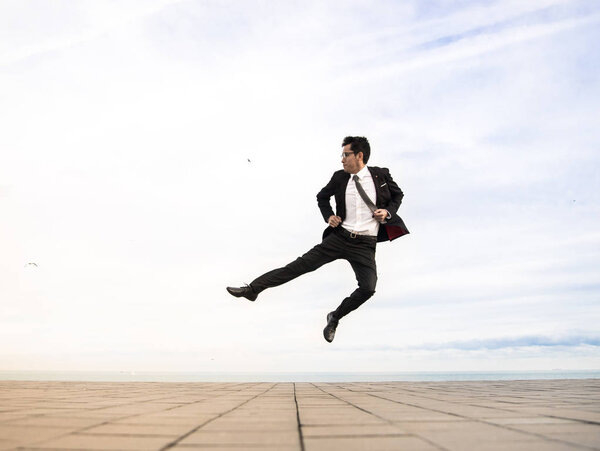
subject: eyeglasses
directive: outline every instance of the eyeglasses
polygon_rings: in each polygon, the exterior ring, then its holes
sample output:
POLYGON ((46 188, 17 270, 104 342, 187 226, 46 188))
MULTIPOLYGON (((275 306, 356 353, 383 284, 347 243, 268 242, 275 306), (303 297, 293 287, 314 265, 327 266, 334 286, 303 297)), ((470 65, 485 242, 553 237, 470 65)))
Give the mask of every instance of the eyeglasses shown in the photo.
POLYGON ((345 158, 349 157, 349 156, 354 154, 354 152, 352 151, 348 152, 342 152, 341 154, 341 158, 345 158))

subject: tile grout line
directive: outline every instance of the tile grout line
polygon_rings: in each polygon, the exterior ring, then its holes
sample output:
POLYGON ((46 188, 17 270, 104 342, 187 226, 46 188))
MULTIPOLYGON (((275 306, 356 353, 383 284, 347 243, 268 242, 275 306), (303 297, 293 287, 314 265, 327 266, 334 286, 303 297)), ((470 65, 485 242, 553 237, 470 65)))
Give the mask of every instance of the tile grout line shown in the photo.
MULTIPOLYGON (((432 400, 439 402, 444 402, 452 404, 469 406, 489 409, 512 413, 521 413, 510 408, 510 406, 497 407, 493 407, 477 404, 477 402, 472 402, 462 403, 458 401, 437 398, 432 396, 427 396, 416 390, 402 389, 405 392, 410 396, 432 400)), ((583 423, 585 424, 600 425, 600 422, 589 420, 582 420, 571 418, 555 416, 554 415, 538 414, 538 416, 568 420, 583 423)), ((365 392, 366 394, 383 399, 387 399, 368 392, 365 392)), ((356 392, 352 388, 344 388, 344 389, 352 392, 356 392)), ((524 400, 533 400, 533 398, 523 397, 524 400)), ((513 396, 516 397, 520 396, 513 396)))
POLYGON ((305 451, 305 448, 303 435, 302 430, 302 425, 300 420, 299 409, 296 392, 296 383, 293 383, 294 399, 296 407, 296 415, 297 419, 298 431, 300 443, 300 447, 301 451, 305 451))
MULTIPOLYGON (((546 441, 555 442, 581 448, 582 449, 593 450, 597 450, 598 448, 591 447, 559 439, 549 437, 533 432, 525 431, 505 425, 497 424, 483 420, 484 419, 473 418, 458 414, 421 406, 414 404, 394 400, 369 393, 365 393, 369 396, 395 403, 405 405, 443 414, 454 416, 467 420, 481 423, 528 435, 535 436, 533 437, 541 438, 546 441)), ((337 386, 338 388, 342 388, 351 392, 355 392, 352 390, 337 386)), ((507 410, 509 412, 514 413, 513 411, 507 410)), ((497 409, 501 411, 505 409, 497 409)))
MULTIPOLYGON (((120 421, 145 415, 145 413, 137 413, 135 414, 128 414, 88 426, 85 426, 81 428, 55 437, 50 440, 54 440, 66 437, 72 435, 86 435, 85 431, 98 427, 108 425, 120 421)), ((222 395, 220 394, 211 398, 208 398, 183 404, 185 406, 213 400, 222 396, 226 396, 227 393, 222 395)), ((16 449, 26 449, 29 447, 34 447, 38 445, 41 445, 49 440, 45 438, 44 440, 33 442, 24 447, 19 447, 16 449)), ((168 411, 182 406, 181 404, 161 411, 162 412, 168 411)), ((252 388, 261 384, 259 383, 254 383, 249 387, 252 388)), ((217 418, 215 417, 200 426, 200 427, 217 418)), ((39 414, 40 418, 48 414, 39 414)), ((137 403, 129 403, 126 405, 134 405, 137 403)), ((88 409, 91 411, 95 411, 98 409, 88 409)), ((235 391, 239 392, 243 390, 242 389, 235 391)), ((236 386, 245 384, 236 384, 236 386)), ((38 415, 34 415, 36 418, 38 415)), ((145 401, 140 403, 147 402, 145 401)), ((29 416, 25 418, 31 417, 29 416)))
MULTIPOLYGON (((124 420, 137 417, 144 416, 146 412, 141 413, 129 414, 107 420, 77 429, 55 437, 50 440, 53 440, 69 436, 70 435, 84 435, 87 430, 115 423, 124 420)), ((181 404, 161 410, 160 412, 164 412, 185 406, 211 401, 217 398, 228 395, 226 393, 215 396, 188 403, 181 404)), ((152 402, 152 400, 136 402, 130 402, 125 404, 105 407, 100 408, 100 410, 105 408, 127 406, 139 404, 143 404, 147 402, 152 402)), ((43 418, 52 414, 43 413, 45 414, 32 415, 28 415, 21 419, 34 418, 43 418)), ((45 439, 44 440, 33 442, 27 446, 34 446, 42 444, 49 440, 45 439)), ((92 409, 85 409, 83 413, 99 411, 99 409, 94 408, 92 409)), ((234 387, 250 385, 248 384, 240 383, 235 385, 234 387)), ((261 384, 259 383, 253 383, 250 387, 251 388, 261 384)), ((12 420, 8 420, 4 423, 9 425, 12 420)), ((243 391, 243 389, 237 389, 233 391, 239 392, 243 391)), ((158 398, 161 399, 170 399, 171 395, 167 398, 158 398)))
POLYGON ((210 419, 189 431, 185 434, 179 437, 173 441, 163 447, 158 451, 164 451, 169 449, 175 446, 181 441, 211 422, 227 414, 232 412, 237 409, 251 401, 273 389, 277 384, 275 383, 265 391, 254 396, 248 399, 237 406, 210 419))
MULTIPOLYGON (((463 405, 488 409, 511 413, 522 413, 507 406, 499 407, 492 407, 470 402, 463 403, 453 400, 437 398, 433 396, 427 396, 418 391, 406 389, 402 389, 403 392, 408 392, 407 395, 409 396, 462 406, 463 405)), ((352 392, 364 393, 368 395, 393 402, 397 402, 411 406, 462 417, 461 415, 455 414, 448 412, 440 411, 430 408, 426 408, 408 403, 396 401, 376 394, 360 391, 345 387, 337 386, 340 388, 352 392)), ((584 424, 600 425, 600 422, 591 420, 583 420, 546 414, 536 414, 536 416, 567 420, 584 424)), ((524 397, 524 399, 531 399, 533 398, 528 398, 524 397)), ((381 391, 377 391, 377 393, 381 393, 381 391)), ((467 419, 471 417, 463 417, 467 419)))
MULTIPOLYGON (((367 410, 339 397, 324 390, 320 387, 312 383, 310 384, 322 392, 339 400, 373 416, 382 420, 396 427, 398 426, 392 421, 367 410)), ((435 447, 443 451, 450 451, 438 444, 433 442, 426 438, 418 435, 412 434, 403 434, 406 436, 415 436, 435 447)))

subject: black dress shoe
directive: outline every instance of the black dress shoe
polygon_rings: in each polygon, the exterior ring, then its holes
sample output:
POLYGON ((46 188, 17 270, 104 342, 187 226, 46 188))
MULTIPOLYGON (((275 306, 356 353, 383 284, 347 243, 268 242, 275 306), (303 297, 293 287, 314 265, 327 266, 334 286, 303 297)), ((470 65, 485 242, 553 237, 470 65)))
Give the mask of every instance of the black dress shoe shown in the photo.
POLYGON ((248 285, 242 287, 226 287, 227 291, 232 295, 236 297, 244 297, 251 301, 256 301, 258 294, 254 292, 252 288, 248 285))
POLYGON ((338 325, 339 320, 334 317, 331 311, 327 316, 327 326, 324 328, 323 333, 324 337, 327 342, 332 342, 335 336, 336 329, 338 325))

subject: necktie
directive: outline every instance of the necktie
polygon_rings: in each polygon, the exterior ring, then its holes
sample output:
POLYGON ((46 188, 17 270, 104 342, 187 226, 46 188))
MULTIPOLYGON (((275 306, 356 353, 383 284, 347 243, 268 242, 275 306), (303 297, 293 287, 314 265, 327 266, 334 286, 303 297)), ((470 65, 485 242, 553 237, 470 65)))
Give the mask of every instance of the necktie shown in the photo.
POLYGON ((369 198, 362 186, 357 175, 354 175, 353 178, 354 181, 359 194, 370 210, 373 212, 376 210, 376 206, 374 204, 369 198))

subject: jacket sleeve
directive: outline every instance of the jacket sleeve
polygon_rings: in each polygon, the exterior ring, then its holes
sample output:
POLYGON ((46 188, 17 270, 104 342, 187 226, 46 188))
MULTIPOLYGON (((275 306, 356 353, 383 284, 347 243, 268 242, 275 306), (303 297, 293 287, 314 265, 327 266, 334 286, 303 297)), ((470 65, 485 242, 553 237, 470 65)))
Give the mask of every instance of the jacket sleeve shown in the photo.
POLYGON ((394 181, 388 169, 384 169, 385 173, 385 178, 389 188, 391 196, 391 199, 386 208, 391 215, 394 216, 402 202, 404 195, 402 191, 399 187, 394 181))
POLYGON ((321 189, 317 195, 317 199, 318 205, 325 222, 327 222, 330 216, 334 215, 334 212, 331 206, 330 201, 331 196, 333 196, 335 192, 335 173, 331 179, 326 186, 321 189))

